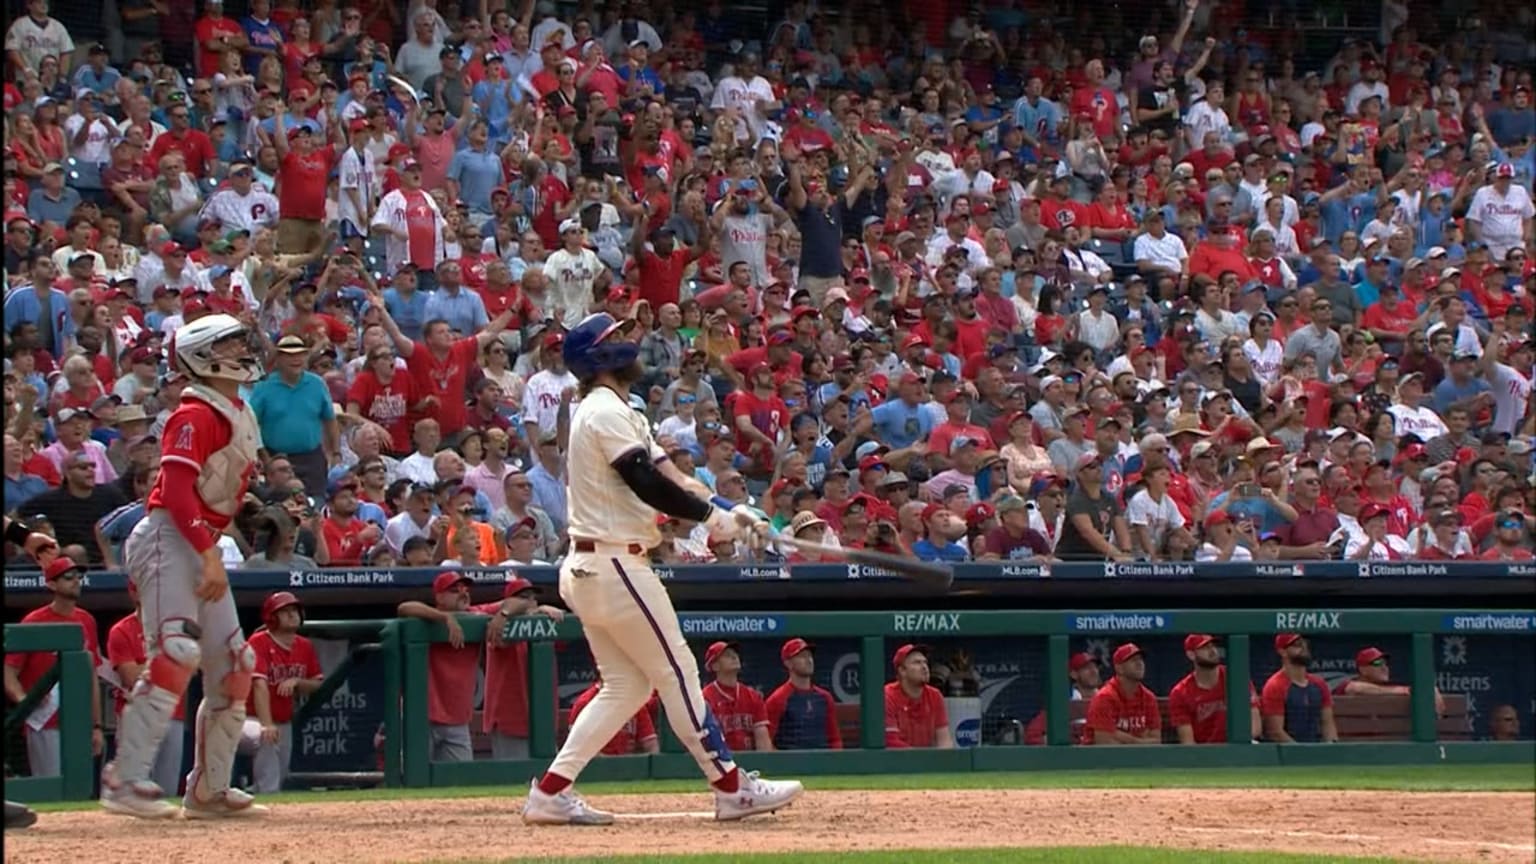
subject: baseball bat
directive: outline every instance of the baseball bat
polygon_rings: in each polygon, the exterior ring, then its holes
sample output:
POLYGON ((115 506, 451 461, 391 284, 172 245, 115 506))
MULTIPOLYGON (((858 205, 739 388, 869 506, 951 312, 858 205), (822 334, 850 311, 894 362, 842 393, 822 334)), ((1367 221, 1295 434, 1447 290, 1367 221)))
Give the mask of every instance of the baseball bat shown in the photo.
POLYGON ((834 547, 771 530, 770 535, 773 542, 821 557, 834 557, 848 562, 875 567, 906 579, 918 585, 940 591, 947 591, 953 583, 953 570, 947 565, 858 548, 834 547))

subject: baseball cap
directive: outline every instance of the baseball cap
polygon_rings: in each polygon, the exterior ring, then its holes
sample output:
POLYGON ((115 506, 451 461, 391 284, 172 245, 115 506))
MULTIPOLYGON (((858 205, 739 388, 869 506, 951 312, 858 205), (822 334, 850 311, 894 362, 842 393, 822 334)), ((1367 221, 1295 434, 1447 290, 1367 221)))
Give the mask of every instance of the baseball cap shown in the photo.
POLYGON ((1283 633, 1275 635, 1274 642, 1274 646, 1277 651, 1283 651, 1291 645, 1303 638, 1299 633, 1283 633))
POLYGON ((1226 524, 1231 524, 1232 520, 1231 515, 1225 509, 1218 509, 1208 514, 1204 520, 1204 524, 1207 529, 1226 524))
POLYGON ((1186 636, 1183 642, 1183 647, 1185 651, 1194 651, 1206 646, 1215 642, 1215 637, 1207 634, 1191 634, 1186 636))
POLYGON ((45 570, 45 582, 51 582, 72 571, 79 571, 83 573, 86 568, 67 556, 61 555, 51 561, 45 570))
POLYGON ((1388 654, 1373 646, 1369 646, 1360 650, 1355 656, 1355 661, 1357 666, 1363 666, 1370 665, 1378 660, 1385 660, 1389 658, 1388 654))
POLYGON ((704 665, 707 669, 726 650, 735 650, 739 655, 741 648, 741 644, 737 642, 717 641, 710 644, 706 649, 704 655, 704 665))
POLYGON ((1359 512, 1358 521, 1362 524, 1374 518, 1387 516, 1390 511, 1385 507, 1379 504, 1371 503, 1362 507, 1359 512))
POLYGON ((290 334, 281 338, 275 346, 278 352, 287 354, 306 353, 308 348, 302 337, 290 334))
POLYGON ((899 668, 906 659, 913 653, 921 653, 926 656, 931 654, 932 650, 930 646, 919 644, 909 643, 901 646, 894 652, 892 660, 893 666, 899 668))
POLYGON ((514 577, 507 580, 504 586, 503 593, 504 598, 515 596, 526 591, 534 591, 535 587, 532 582, 524 578, 518 577, 514 577))
POLYGON ((438 574, 434 579, 432 585, 434 594, 445 593, 452 590, 460 584, 472 584, 473 580, 466 573, 453 571, 445 571, 438 574))
POLYGON ((55 415, 54 419, 56 423, 64 423, 80 417, 84 417, 90 419, 95 419, 95 415, 89 410, 85 408, 70 408, 66 407, 59 410, 55 415))
POLYGON ((796 637, 788 640, 782 645, 780 651, 781 661, 787 661, 793 657, 805 651, 814 649, 814 644, 802 638, 796 637))
POLYGON ((1135 643, 1127 642, 1117 647, 1113 653, 1112 658, 1114 664, 1118 664, 1123 663, 1134 657, 1141 655, 1143 652, 1135 643))
POLYGON ((1079 669, 1096 663, 1094 656, 1087 652, 1079 652, 1072 655, 1069 659, 1068 666, 1069 672, 1074 672, 1079 669))

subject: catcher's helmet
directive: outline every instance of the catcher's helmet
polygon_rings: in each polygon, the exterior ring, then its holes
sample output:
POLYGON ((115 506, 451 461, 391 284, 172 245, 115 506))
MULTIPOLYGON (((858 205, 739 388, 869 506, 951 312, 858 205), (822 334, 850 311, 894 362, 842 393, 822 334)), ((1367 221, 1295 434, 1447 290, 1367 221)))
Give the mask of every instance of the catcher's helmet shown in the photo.
POLYGON ((565 335, 562 354, 566 366, 580 381, 589 381, 601 372, 622 370, 633 364, 638 356, 638 344, 621 337, 636 323, 629 319, 616 319, 605 313, 597 313, 588 316, 565 335))
POLYGON ((248 328, 233 316, 221 314, 203 316, 179 328, 172 337, 170 354, 173 368, 179 368, 196 378, 203 379, 221 378, 242 383, 254 383, 262 378, 264 371, 260 361, 250 350, 248 328), (213 347, 226 342, 239 342, 235 352, 220 354, 215 352, 213 347))
POLYGON ((271 594, 263 603, 261 614, 262 620, 270 626, 272 621, 280 610, 291 607, 299 607, 302 616, 302 603, 292 592, 283 591, 271 594))

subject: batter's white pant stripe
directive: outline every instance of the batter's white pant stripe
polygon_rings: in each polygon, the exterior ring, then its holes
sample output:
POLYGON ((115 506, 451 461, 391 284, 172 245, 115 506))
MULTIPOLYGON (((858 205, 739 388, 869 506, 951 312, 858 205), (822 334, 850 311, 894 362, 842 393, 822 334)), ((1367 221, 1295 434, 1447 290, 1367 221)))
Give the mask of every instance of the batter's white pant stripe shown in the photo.
MULTIPOLYGON (((645 618, 657 640, 678 682, 681 699, 687 709, 688 717, 697 738, 701 743, 705 733, 704 727, 689 696, 686 680, 681 667, 674 655, 666 637, 652 613, 631 581, 618 559, 613 558, 612 563, 620 579, 645 618)), ((712 755, 711 760, 717 771, 724 775, 727 770, 717 755, 712 755)))

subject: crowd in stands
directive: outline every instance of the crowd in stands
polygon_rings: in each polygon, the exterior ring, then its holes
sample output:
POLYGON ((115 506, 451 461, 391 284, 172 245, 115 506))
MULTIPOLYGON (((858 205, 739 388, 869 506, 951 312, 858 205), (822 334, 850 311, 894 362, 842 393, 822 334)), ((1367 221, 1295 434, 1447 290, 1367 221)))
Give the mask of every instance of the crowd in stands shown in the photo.
MULTIPOLYGON (((158 436, 187 382, 164 350, 179 325, 214 312, 246 321, 272 372, 244 396, 259 417, 264 455, 241 517, 221 543, 231 567, 475 567, 556 562, 565 552, 565 489, 566 421, 579 395, 561 360, 562 333, 594 310, 637 319, 645 375, 630 397, 673 460, 724 498, 754 505, 794 535, 942 560, 1530 559, 1536 508, 1531 397, 1535 268, 1531 7, 1492 2, 1484 14, 1392 0, 1355 13, 1376 28, 1347 38, 1253 4, 1191 0, 1118 6, 1032 2, 778 3, 764 22, 721 3, 489 3, 255 0, 131 0, 57 8, 31 0, 5 33, 5 507, 91 567, 116 567, 158 469, 158 436)), ((737 562, 753 553, 696 525, 666 521, 655 556, 663 562, 737 562)))

